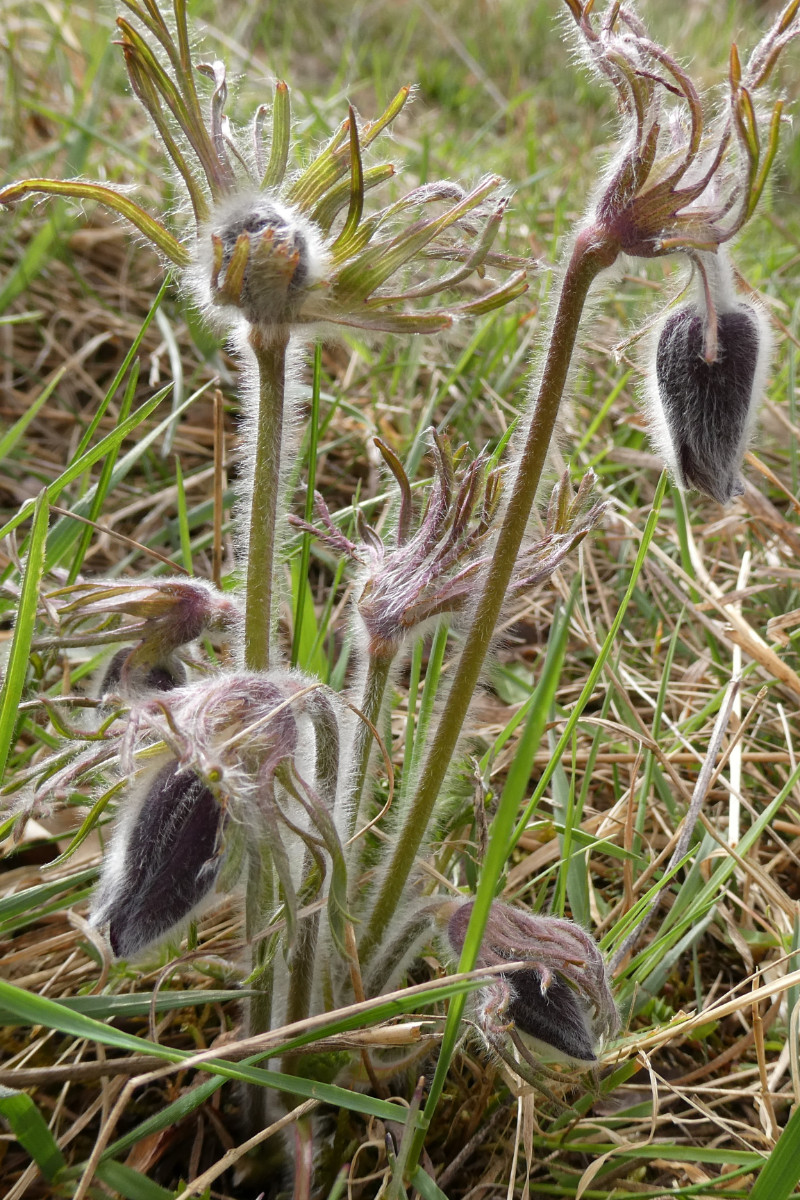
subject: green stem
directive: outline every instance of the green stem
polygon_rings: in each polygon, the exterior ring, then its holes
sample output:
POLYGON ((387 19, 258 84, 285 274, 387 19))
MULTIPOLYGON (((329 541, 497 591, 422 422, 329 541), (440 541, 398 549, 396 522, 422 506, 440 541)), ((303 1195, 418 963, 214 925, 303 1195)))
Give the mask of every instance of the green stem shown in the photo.
MULTIPOLYGON (((308 1017, 310 1012, 312 984, 315 976, 315 959, 318 948, 319 912, 300 922, 296 944, 293 951, 286 1010, 284 1020, 285 1024, 292 1024, 308 1017)), ((295 1051, 283 1057, 280 1070, 287 1075, 299 1074, 303 1056, 302 1051, 295 1051)), ((300 1097, 287 1093, 283 1095, 287 1106, 291 1107, 301 1102, 300 1097)))
MULTIPOLYGON (((248 1004, 248 1036, 266 1032, 271 1028, 274 969, 272 964, 263 966, 270 946, 270 939, 258 939, 269 917, 274 901, 273 881, 270 861, 257 851, 249 856, 245 908, 245 937, 252 942, 251 973, 259 972, 250 984, 251 994, 248 1004)), ((265 1097, 263 1088, 255 1084, 246 1084, 245 1089, 246 1124, 254 1130, 263 1127, 265 1097)))
POLYGON ((529 520, 568 375, 585 301, 595 277, 614 262, 618 251, 592 227, 578 234, 563 280, 527 437, 519 459, 513 486, 478 605, 438 725, 419 776, 419 783, 374 904, 373 913, 359 948, 362 965, 374 953, 400 901, 454 753, 506 595, 515 563, 529 520))
MULTIPOLYGON (((306 522, 310 523, 313 519, 319 425, 321 367, 321 342, 315 344, 307 465, 307 479, 304 515, 306 522)), ((302 630, 308 586, 308 574, 310 557, 311 535, 306 531, 303 535, 296 597, 291 657, 291 666, 297 666, 302 644, 302 630)), ((306 667, 310 659, 300 665, 306 667)))
POLYGON ((250 512, 245 607, 245 666, 252 671, 269 669, 273 610, 272 601, 278 501, 280 489, 280 462, 283 428, 287 337, 267 340, 253 327, 248 340, 256 358, 258 379, 258 406, 256 418, 252 496, 250 512))
MULTIPOLYGON (((362 799, 368 771, 369 762, 374 743, 374 736, 368 724, 356 717, 356 729, 353 744, 353 760, 355 767, 351 793, 351 810, 348 836, 352 837, 362 823, 362 799)), ((359 708, 371 725, 378 726, 384 698, 390 675, 393 657, 369 655, 366 674, 359 708)))

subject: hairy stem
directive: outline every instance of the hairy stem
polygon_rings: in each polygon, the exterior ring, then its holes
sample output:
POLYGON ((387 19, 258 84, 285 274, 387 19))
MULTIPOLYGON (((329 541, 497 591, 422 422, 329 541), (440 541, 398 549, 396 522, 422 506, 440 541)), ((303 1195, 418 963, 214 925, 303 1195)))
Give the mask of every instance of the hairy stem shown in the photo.
MULTIPOLYGON (((353 743, 353 759, 354 769, 350 801, 352 808, 349 819, 349 837, 353 836, 362 822, 362 801, 374 739, 372 731, 366 722, 356 717, 356 728, 353 743)), ((372 725, 378 725, 392 666, 393 657, 369 655, 360 704, 360 710, 372 725)))
MULTIPOLYGON (((311 1004, 311 993, 314 976, 314 965, 318 947, 319 913, 315 913, 300 922, 296 944, 293 950, 287 1004, 284 1023, 291 1024, 304 1019, 309 1016, 311 1004)), ((285 1074, 295 1074, 298 1065, 302 1058, 302 1052, 296 1051, 283 1057, 281 1069, 285 1074)), ((297 1104, 297 1098, 288 1096, 286 1100, 297 1104)))
MULTIPOLYGON (((255 940, 264 928, 274 903, 274 891, 271 864, 261 853, 255 852, 249 856, 245 908, 245 936, 252 943, 251 972, 261 971, 250 983, 251 993, 247 1009, 248 1036, 266 1032, 271 1028, 274 969, 272 964, 264 966, 270 944, 269 939, 255 940)), ((246 1084, 245 1089, 245 1104, 246 1124, 253 1129, 262 1128, 265 1123, 265 1091, 257 1084, 246 1084)))
POLYGON ((280 490, 280 461, 283 427, 287 338, 267 340, 253 327, 248 340, 256 358, 258 381, 258 405, 256 419, 251 507, 249 519, 245 611, 245 666, 252 670, 265 670, 269 667, 273 609, 272 603, 278 498, 280 490))
POLYGON ((529 520, 565 386, 586 298, 596 276, 614 262, 618 249, 591 227, 578 234, 562 283, 543 370, 540 377, 527 436, 518 461, 514 483, 478 604, 436 731, 419 775, 419 782, 375 902, 373 913, 359 947, 362 963, 369 960, 399 904, 453 756, 507 592, 513 569, 529 520))

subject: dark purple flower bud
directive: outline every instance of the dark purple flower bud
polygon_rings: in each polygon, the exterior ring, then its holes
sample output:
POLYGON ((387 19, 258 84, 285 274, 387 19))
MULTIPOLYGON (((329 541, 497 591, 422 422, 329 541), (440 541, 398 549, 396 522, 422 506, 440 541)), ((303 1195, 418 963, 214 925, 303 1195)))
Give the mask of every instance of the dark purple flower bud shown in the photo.
MULTIPOLYGON (((492 904, 476 966, 499 966, 512 961, 526 962, 526 968, 501 974, 477 995, 476 1002, 477 1024, 489 1045, 508 1062, 508 1037, 530 1065, 535 1062, 523 1041, 531 1039, 573 1061, 592 1062, 596 1059, 595 1046, 600 1036, 616 1032, 619 1019, 609 985, 602 953, 591 936, 579 926, 563 918, 535 915, 496 901, 492 904)), ((447 920, 447 940, 455 953, 461 953, 474 904, 470 901, 459 905, 445 904, 439 917, 447 920)))
POLYGON ((657 394, 666 436, 664 447, 680 486, 695 489, 725 505, 745 490, 739 472, 749 436, 754 404, 761 389, 762 333, 758 316, 744 303, 716 315, 716 337, 709 336, 709 318, 692 303, 671 314, 660 332, 656 355, 657 394))
POLYGON ((159 940, 188 917, 212 889, 219 873, 223 857, 222 836, 226 815, 208 787, 195 772, 180 769, 174 761, 161 768, 150 783, 143 803, 132 820, 123 822, 104 868, 104 876, 93 906, 92 923, 106 926, 115 957, 130 958, 159 940))
POLYGON ((186 682, 186 671, 181 662, 172 655, 168 661, 155 663, 146 662, 142 663, 137 655, 138 647, 132 651, 127 646, 114 653, 105 671, 99 690, 101 697, 111 692, 120 692, 126 696, 145 696, 151 693, 169 691, 181 686, 186 682))
POLYGON ((552 977, 549 985, 545 986, 543 974, 534 969, 527 969, 504 977, 512 996, 505 1010, 505 1019, 512 1021, 520 1032, 574 1060, 590 1062, 596 1061, 595 1044, 588 1007, 579 995, 557 975, 552 977))

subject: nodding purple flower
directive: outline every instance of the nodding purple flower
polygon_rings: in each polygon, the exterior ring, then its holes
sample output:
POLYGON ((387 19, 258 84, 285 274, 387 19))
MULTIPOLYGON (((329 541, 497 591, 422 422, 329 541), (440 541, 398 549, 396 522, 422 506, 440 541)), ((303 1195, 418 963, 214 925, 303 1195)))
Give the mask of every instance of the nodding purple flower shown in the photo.
POLYGON ((102 881, 92 904, 91 923, 106 929, 114 956, 125 958, 134 957, 184 924, 210 894, 220 873, 224 852, 225 808, 198 774, 182 768, 174 759, 152 773, 138 795, 128 796, 111 850, 104 865, 102 881))
POLYGON ((173 654, 167 657, 158 656, 158 661, 151 661, 146 646, 140 644, 132 649, 124 647, 116 652, 106 666, 99 688, 99 694, 104 697, 110 693, 119 693, 127 698, 144 697, 155 692, 166 692, 186 683, 186 670, 179 658, 173 654))
POLYGON ((113 951, 120 956, 136 955, 183 923, 215 891, 228 892, 236 885, 246 860, 272 859, 277 883, 275 904, 283 907, 290 949, 297 935, 298 908, 327 888, 330 928, 336 943, 342 943, 346 876, 336 810, 339 769, 339 722, 337 702, 314 681, 292 672, 275 671, 267 673, 222 673, 206 681, 168 690, 132 707, 124 733, 117 740, 120 761, 130 780, 121 795, 117 824, 93 908, 94 923, 107 927, 113 951), (140 767, 157 753, 170 759, 154 771, 140 767))
MULTIPOLYGON (((499 966, 511 962, 526 962, 527 967, 503 974, 477 994, 476 1021, 488 1045, 519 1072, 520 1058, 535 1071, 538 1064, 530 1048, 548 1047, 557 1054, 577 1062, 594 1062, 597 1038, 617 1031, 618 1014, 609 987, 604 960, 594 940, 581 927, 563 918, 534 915, 498 902, 492 905, 476 966, 499 966), (509 1040, 517 1051, 517 1058, 509 1052, 509 1040)), ((452 952, 460 955, 474 903, 470 901, 459 905, 446 904, 441 914, 447 921, 447 939, 452 952)))
POLYGON ((682 488, 693 488, 725 505, 745 491, 740 471, 769 363, 770 333, 763 311, 751 302, 734 295, 729 271, 721 250, 714 256, 697 256, 698 285, 696 299, 669 313, 660 325, 655 351, 655 372, 649 371, 649 407, 654 439, 682 488))
POLYGON ((545 987, 543 974, 535 969, 517 971, 503 978, 501 987, 508 988, 509 997, 502 1019, 513 1023, 514 1027, 529 1038, 536 1048, 547 1047, 570 1060, 578 1062, 596 1062, 596 1038, 593 1034, 590 1005, 556 974, 545 987))
POLYGON ((77 645, 86 646, 122 641, 135 644, 116 651, 106 667, 100 687, 101 694, 117 692, 130 700, 181 686, 186 680, 186 671, 178 651, 205 633, 231 639, 239 631, 241 616, 237 603, 203 580, 173 579, 84 581, 47 593, 45 600, 59 623, 60 631, 55 641, 60 646, 77 645), (121 616, 130 618, 125 624, 116 619, 121 616))

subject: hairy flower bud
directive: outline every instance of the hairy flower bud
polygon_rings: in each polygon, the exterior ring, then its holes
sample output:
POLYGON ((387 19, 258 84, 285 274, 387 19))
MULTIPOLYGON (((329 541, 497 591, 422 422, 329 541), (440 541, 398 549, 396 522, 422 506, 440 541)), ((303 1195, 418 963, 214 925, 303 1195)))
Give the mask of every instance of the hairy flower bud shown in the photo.
POLYGON ((210 281, 199 279, 200 290, 209 286, 212 304, 238 308, 249 323, 265 330, 290 326, 297 318, 309 292, 323 276, 326 258, 322 251, 320 231, 299 212, 265 194, 233 196, 215 215, 214 225, 210 233, 213 260, 210 281))
POLYGON ((115 652, 106 666, 99 689, 100 695, 116 691, 128 700, 139 700, 151 693, 168 691, 186 682, 187 674, 178 652, 203 634, 212 634, 224 640, 233 636, 239 628, 240 611, 235 601, 201 579, 165 578, 138 581, 128 580, 100 580, 84 581, 46 593, 45 600, 59 622, 59 635, 55 640, 56 645, 94 645, 123 641, 130 644, 115 652))
POLYGON ((651 408, 655 440, 679 483, 683 488, 693 488, 725 505, 744 492, 740 469, 763 386, 768 357, 769 334, 760 312, 753 305, 735 297, 727 281, 725 266, 718 260, 700 267, 702 285, 697 300, 671 312, 661 326, 655 353, 655 388, 651 387, 651 408))
POLYGON ((93 770, 113 756, 126 774, 112 844, 92 910, 93 923, 106 927, 114 954, 121 957, 136 956, 181 924, 213 892, 231 892, 247 862, 272 861, 287 928, 286 941, 290 951, 299 939, 299 909, 319 895, 326 895, 331 935, 337 945, 343 945, 347 876, 339 827, 339 709, 337 698, 298 672, 276 671, 260 673, 223 672, 193 684, 169 688, 133 704, 125 726, 101 740, 101 747, 50 778, 61 788, 79 778, 84 765, 93 770), (156 753, 158 767, 137 771, 137 764, 150 762, 156 753))
POLYGON ((596 1061, 595 1040, 591 1025, 591 1015, 588 1005, 570 986, 557 976, 552 977, 550 983, 545 986, 543 974, 534 969, 518 971, 504 978, 511 994, 505 1012, 506 1019, 513 1022, 516 1028, 530 1039, 543 1058, 547 1052, 545 1047, 571 1060, 589 1062, 596 1061))
MULTIPOLYGON (((540 1058, 552 1054, 579 1062, 594 1062, 597 1037, 616 1030, 618 1021, 616 1008, 608 984, 604 961, 597 945, 588 933, 567 919, 534 915, 496 901, 492 906, 477 961, 477 966, 496 966, 517 961, 531 964, 525 968, 505 973, 478 994, 477 1022, 487 1042, 503 1059, 519 1070, 519 1061, 510 1056, 505 1044, 508 1036, 530 1067, 536 1064, 521 1036, 534 1046, 540 1058)), ((452 951, 461 954, 474 903, 445 906, 440 915, 447 919, 447 938, 452 951)))
POLYGON ((115 653, 107 665, 99 689, 100 697, 112 692, 119 692, 127 697, 145 696, 154 692, 165 692, 180 686, 186 681, 186 671, 179 659, 172 655, 169 662, 160 661, 153 664, 143 653, 142 645, 133 648, 124 647, 115 653))
POLYGON ((133 803, 120 822, 92 908, 91 919, 94 925, 106 927, 114 955, 125 958, 136 956, 184 922, 209 894, 219 874, 223 857, 222 835, 225 823, 225 812, 206 784, 192 770, 183 770, 174 759, 162 767, 151 779, 139 804, 133 803))

